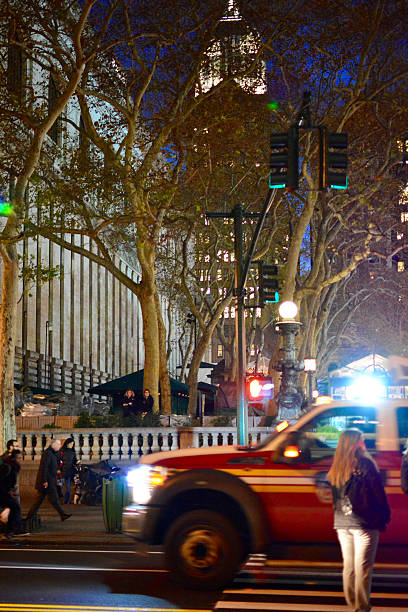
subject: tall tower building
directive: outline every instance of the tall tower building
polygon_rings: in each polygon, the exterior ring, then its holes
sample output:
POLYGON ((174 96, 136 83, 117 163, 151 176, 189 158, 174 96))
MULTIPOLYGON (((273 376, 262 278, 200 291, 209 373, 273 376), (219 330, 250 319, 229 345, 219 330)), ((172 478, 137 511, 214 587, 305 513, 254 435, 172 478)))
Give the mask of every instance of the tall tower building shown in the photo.
MULTIPOLYGON (((225 13, 218 25, 216 35, 217 39, 207 51, 208 62, 201 72, 199 89, 204 93, 208 91, 223 79, 238 71, 245 71, 255 57, 259 50, 260 44, 257 39, 257 35, 248 25, 239 10, 236 0, 228 0, 225 13)), ((256 70, 249 75, 238 76, 233 80, 245 91, 256 95, 265 94, 267 90, 266 85, 266 71, 265 62, 261 62, 256 70)))

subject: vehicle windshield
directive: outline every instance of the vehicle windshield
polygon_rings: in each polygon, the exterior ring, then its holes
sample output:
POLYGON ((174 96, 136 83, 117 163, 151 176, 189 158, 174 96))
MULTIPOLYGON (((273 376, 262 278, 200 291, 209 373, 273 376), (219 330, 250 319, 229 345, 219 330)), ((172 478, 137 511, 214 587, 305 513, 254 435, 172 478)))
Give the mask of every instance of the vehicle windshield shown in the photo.
POLYGON ((297 419, 293 419, 288 421, 282 421, 277 424, 269 435, 257 444, 249 444, 245 446, 240 446, 238 450, 258 450, 263 448, 266 446, 283 431, 287 429, 294 423, 298 420, 297 419))

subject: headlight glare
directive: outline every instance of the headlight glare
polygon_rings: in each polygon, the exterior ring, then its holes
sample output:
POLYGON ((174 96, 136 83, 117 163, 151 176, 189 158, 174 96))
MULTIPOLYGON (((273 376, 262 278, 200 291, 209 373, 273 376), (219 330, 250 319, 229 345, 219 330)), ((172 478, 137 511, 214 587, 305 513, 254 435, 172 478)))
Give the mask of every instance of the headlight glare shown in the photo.
POLYGON ((167 469, 159 466, 140 465, 134 469, 129 471, 127 475, 127 480, 128 484, 133 490, 133 500, 135 503, 143 505, 148 503, 154 489, 164 483, 168 475, 167 469))

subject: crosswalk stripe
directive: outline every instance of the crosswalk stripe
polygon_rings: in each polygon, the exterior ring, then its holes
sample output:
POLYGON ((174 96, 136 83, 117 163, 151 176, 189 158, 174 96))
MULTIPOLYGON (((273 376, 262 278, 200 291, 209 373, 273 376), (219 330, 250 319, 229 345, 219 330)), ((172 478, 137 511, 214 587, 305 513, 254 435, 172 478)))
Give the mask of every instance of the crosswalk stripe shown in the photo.
MULTIPOLYGON (((174 612, 174 608, 162 607, 158 608, 146 607, 133 607, 113 606, 109 607, 105 606, 67 605, 22 604, 14 603, 0 603, 0 611, 9 612, 174 612)), ((196 609, 183 609, 177 608, 178 612, 210 612, 210 610, 196 609)))
MULTIPOLYGON (((218 612, 235 610, 237 612, 263 612, 288 610, 303 612, 344 612, 348 611, 341 588, 341 563, 299 563, 299 561, 278 561, 252 556, 237 575, 232 585, 224 590, 219 601, 214 606, 213 611, 218 612), (282 585, 287 588, 275 588, 282 585), (320 576, 319 569, 324 573, 320 576)), ((384 592, 371 592, 372 612, 408 612, 408 592, 384 592)), ((376 572, 377 588, 401 591, 407 583, 408 575, 402 571, 407 569, 406 565, 391 566, 387 564, 382 564, 382 570, 376 572), (399 587, 394 589, 395 581, 399 581, 399 587), (392 569, 398 570, 396 572, 386 571, 392 569)))
MULTIPOLYGON (((313 604, 303 604, 299 607, 295 607, 295 604, 275 603, 243 602, 220 602, 215 606, 214 610, 254 610, 263 611, 278 610, 280 611, 285 610, 311 612, 328 612, 327 605, 313 604)), ((350 609, 346 606, 331 605, 330 606, 330 612, 344 612, 350 609)), ((392 612, 397 612, 394 608, 392 612)), ((403 612, 407 612, 405 608, 403 612)), ((384 607, 384 612, 387 610, 384 607)))
MULTIPOLYGON (((254 602, 251 604, 241 604, 241 602, 219 602, 213 610, 232 610, 263 611, 267 612, 272 611, 280 611, 289 610, 293 612, 328 612, 327 604, 323 605, 317 604, 295 604, 275 603, 265 604, 254 602)), ((374 612, 407 612, 407 608, 393 607, 381 607, 373 606, 371 610, 374 612)), ((341 605, 334 605, 330 604, 330 612, 347 612, 350 610, 347 606, 341 605)))

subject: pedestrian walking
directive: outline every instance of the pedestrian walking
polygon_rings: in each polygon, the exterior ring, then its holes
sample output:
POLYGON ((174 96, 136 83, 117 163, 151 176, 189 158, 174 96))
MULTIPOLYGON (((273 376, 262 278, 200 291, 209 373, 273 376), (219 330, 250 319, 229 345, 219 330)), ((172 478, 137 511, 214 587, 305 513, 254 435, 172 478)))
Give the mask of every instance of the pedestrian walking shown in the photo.
POLYGON ((22 455, 20 450, 14 449, 9 457, 5 459, 0 467, 0 506, 9 508, 8 520, 6 526, 6 536, 21 535, 28 535, 28 532, 24 529, 23 525, 20 501, 18 494, 17 483, 19 473, 21 469, 21 465, 22 455))
POLYGON ((77 463, 77 458, 75 450, 75 440, 71 437, 65 440, 58 454, 59 469, 61 473, 63 491, 65 490, 63 501, 64 505, 70 503, 71 491, 71 483, 75 473, 75 467, 77 463))
POLYGON ((7 524, 10 512, 10 510, 8 507, 4 507, 0 506, 0 523, 7 524))
POLYGON ((59 500, 57 490, 57 474, 59 467, 57 454, 61 447, 61 441, 56 438, 44 452, 41 458, 40 464, 37 475, 35 486, 38 492, 38 496, 36 502, 30 507, 26 518, 27 522, 31 517, 35 515, 45 498, 47 497, 60 516, 62 521, 67 519, 72 515, 64 512, 59 500))
POLYGON ((8 458, 12 454, 13 450, 20 450, 18 445, 18 441, 15 439, 11 439, 7 441, 6 446, 6 451, 2 454, 0 456, 0 466, 4 461, 4 460, 8 458))
POLYGON ((365 612, 370 610, 371 577, 377 549, 380 531, 384 531, 390 519, 390 511, 381 477, 375 463, 366 451, 362 432, 354 427, 343 431, 339 439, 332 465, 327 477, 332 487, 334 510, 334 527, 337 532, 343 559, 343 591, 348 606, 356 612, 365 612))

